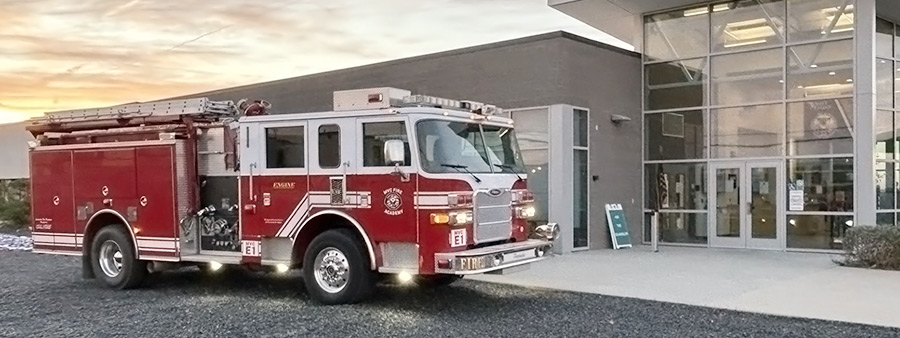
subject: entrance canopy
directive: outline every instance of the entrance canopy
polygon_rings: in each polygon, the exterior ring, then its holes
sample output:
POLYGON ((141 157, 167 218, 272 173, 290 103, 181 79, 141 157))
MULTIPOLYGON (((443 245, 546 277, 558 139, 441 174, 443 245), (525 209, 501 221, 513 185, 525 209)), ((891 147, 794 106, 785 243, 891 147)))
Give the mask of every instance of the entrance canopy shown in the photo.
MULTIPOLYGON (((642 52, 642 15, 647 13, 710 3, 710 1, 686 0, 642 0, 638 1, 630 0, 548 0, 548 5, 568 15, 594 27, 621 40, 632 44, 637 52, 642 52)), ((860 1, 876 1, 878 15, 895 22, 900 22, 900 1, 894 0, 856 0, 860 1)), ((722 3, 726 1, 713 3, 722 3)))

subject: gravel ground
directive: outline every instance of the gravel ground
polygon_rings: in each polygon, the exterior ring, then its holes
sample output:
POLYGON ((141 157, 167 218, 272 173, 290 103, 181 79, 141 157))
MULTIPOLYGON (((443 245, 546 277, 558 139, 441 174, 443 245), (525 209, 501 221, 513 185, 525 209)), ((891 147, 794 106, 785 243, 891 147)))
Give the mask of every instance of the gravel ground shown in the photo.
POLYGON ((0 337, 97 337, 124 336, 159 337, 237 337, 248 336, 359 337, 416 336, 467 337, 598 337, 602 336, 673 337, 898 337, 900 330, 852 324, 761 315, 642 300, 491 284, 464 280, 445 289, 426 290, 394 285, 380 286, 377 295, 366 303, 346 306, 319 306, 311 302, 303 289, 298 274, 280 275, 243 271, 226 271, 213 276, 188 268, 159 275, 147 286, 139 290, 111 291, 81 279, 79 258, 41 255, 26 252, 0 251, 0 337))
POLYGON ((11 235, 9 234, 0 233, 0 250, 23 251, 28 251, 32 250, 32 240, 30 236, 11 235))

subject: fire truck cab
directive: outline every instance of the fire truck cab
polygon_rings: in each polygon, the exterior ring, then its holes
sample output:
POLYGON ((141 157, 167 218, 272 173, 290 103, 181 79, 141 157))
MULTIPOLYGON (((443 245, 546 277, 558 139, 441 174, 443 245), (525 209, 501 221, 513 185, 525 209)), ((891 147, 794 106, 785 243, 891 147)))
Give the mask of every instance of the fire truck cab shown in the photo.
POLYGON ((139 286, 147 274, 191 264, 214 270, 229 264, 279 271, 301 268, 305 285, 312 298, 325 304, 356 303, 370 294, 379 278, 391 276, 425 285, 446 285, 464 275, 509 272, 550 257, 552 244, 559 231, 557 224, 533 224, 533 196, 526 188, 526 177, 512 119, 502 116, 502 110, 487 104, 418 95, 397 88, 374 88, 334 92, 334 111, 269 115, 267 101, 214 102, 205 98, 124 105, 114 107, 50 113, 31 120, 27 128, 37 137, 30 148, 34 252, 82 256, 83 274, 117 290, 139 286))

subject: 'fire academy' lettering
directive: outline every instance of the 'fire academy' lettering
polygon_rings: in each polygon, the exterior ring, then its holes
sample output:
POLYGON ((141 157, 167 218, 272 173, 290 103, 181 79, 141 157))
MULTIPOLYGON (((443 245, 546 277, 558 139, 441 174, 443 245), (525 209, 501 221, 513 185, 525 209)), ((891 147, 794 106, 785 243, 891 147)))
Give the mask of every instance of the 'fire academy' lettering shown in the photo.
POLYGON ((385 214, 395 216, 403 214, 402 205, 402 190, 395 188, 389 188, 384 191, 384 196, 385 214))

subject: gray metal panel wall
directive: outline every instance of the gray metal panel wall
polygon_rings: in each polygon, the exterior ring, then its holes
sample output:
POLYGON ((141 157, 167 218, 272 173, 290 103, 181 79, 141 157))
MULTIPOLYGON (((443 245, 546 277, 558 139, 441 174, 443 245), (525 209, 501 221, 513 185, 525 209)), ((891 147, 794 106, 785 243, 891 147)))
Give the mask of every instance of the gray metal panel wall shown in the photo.
POLYGON ((564 38, 554 38, 463 53, 412 58, 405 62, 391 62, 311 75, 248 86, 197 94, 190 96, 207 96, 214 100, 237 100, 241 98, 264 99, 272 103, 274 113, 332 111, 332 92, 341 90, 388 86, 410 90, 414 93, 487 102, 503 107, 520 107, 549 104, 562 97, 563 90, 559 75, 560 62, 558 48, 564 38))

